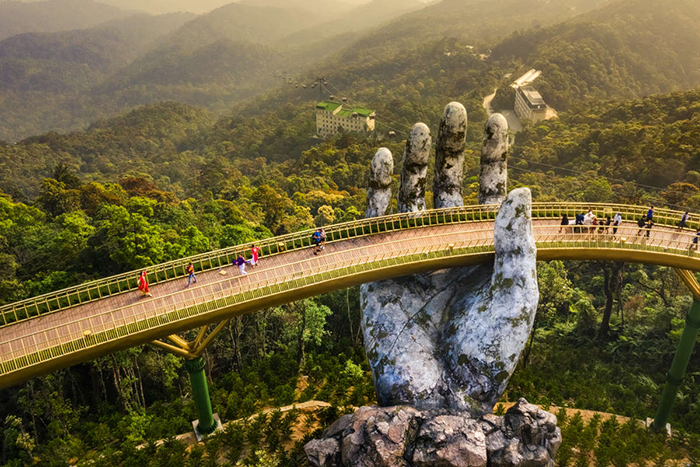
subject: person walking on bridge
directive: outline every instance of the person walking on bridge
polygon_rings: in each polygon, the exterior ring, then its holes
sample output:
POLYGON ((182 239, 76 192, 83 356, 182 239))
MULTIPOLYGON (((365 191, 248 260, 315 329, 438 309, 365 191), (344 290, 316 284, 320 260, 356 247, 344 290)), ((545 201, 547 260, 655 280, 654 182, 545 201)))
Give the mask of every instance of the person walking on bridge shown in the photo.
POLYGON ((617 212, 613 219, 613 235, 617 235, 618 228, 621 224, 622 220, 621 212, 617 212))
POLYGON ((195 284, 196 282, 197 284, 197 279, 195 275, 195 271, 194 266, 192 262, 191 262, 185 267, 185 271, 187 275, 188 273, 188 280, 186 288, 190 286, 192 282, 193 279, 195 284))
POLYGON ((654 216, 655 210, 653 205, 651 205, 648 211, 646 216, 649 221, 652 221, 654 216))
POLYGON ((242 254, 238 254, 238 256, 233 262, 234 265, 238 266, 241 274, 242 275, 248 274, 247 273, 245 269, 246 261, 242 254))
POLYGON ((646 230, 646 238, 650 238, 650 236, 651 230, 654 224, 653 220, 650 218, 645 226, 646 230))
POLYGON ((681 217, 681 218, 678 225, 678 229, 679 231, 683 230, 686 226, 688 221, 690 220, 689 212, 687 210, 681 217))
POLYGON ((641 216, 637 223, 639 228, 637 235, 638 236, 642 235, 644 229, 646 224, 646 218, 645 216, 641 216))
POLYGON ((561 220, 560 226, 559 233, 562 233, 562 231, 567 232, 567 227, 569 226, 569 222, 568 215, 564 213, 561 220))
POLYGON ((150 293, 147 275, 147 270, 143 270, 137 281, 138 289, 142 293, 144 297, 150 297, 153 295, 150 293))
POLYGON ((312 240, 314 247, 314 255, 318 255, 319 251, 321 250, 322 234, 322 230, 323 229, 319 228, 312 234, 312 240))
POLYGON ((697 251, 698 247, 698 241, 700 238, 700 226, 697 230, 697 231, 689 248, 689 251, 697 251))
POLYGON ((261 255, 261 249, 255 245, 252 245, 251 252, 252 257, 250 261, 251 266, 254 267, 258 265, 259 259, 261 255))

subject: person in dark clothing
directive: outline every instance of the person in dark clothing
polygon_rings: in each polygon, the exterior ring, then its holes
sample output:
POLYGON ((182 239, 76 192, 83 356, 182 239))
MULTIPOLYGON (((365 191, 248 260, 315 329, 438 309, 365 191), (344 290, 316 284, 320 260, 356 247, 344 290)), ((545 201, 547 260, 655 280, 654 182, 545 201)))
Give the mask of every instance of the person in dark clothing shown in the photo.
POLYGON ((585 217, 584 214, 577 214, 575 219, 575 223, 576 227, 574 227, 574 232, 576 233, 580 233, 582 228, 583 227, 578 227, 583 225, 585 217))
POLYGON ((699 227, 693 239, 692 243, 689 248, 690 251, 697 251, 698 247, 698 241, 700 238, 700 229, 699 227))
POLYGON ((654 223, 652 219, 649 219, 646 225, 645 224, 646 232, 646 238, 648 238, 650 237, 650 233, 654 223))
POLYGON ((323 240, 323 233, 321 228, 319 228, 313 233, 312 238, 312 242, 314 246, 314 255, 318 255, 321 249, 321 245, 323 240))
POLYGON ((559 232, 560 234, 562 231, 562 229, 565 233, 567 230, 566 228, 569 224, 569 220, 567 214, 563 214, 562 219, 560 224, 561 226, 559 232))
POLYGON ((646 216, 649 221, 652 221, 655 211, 653 204, 649 209, 646 216))
POLYGON ((638 222, 639 231, 638 229, 637 236, 641 236, 646 225, 646 217, 642 216, 638 221, 637 224, 638 222))
POLYGON ((620 212, 618 212, 613 219, 613 235, 617 234, 618 227, 620 226, 622 221, 622 217, 620 212))
POLYGON ((244 257, 240 254, 238 256, 233 262, 234 265, 238 266, 241 274, 242 275, 248 274, 247 273, 245 269, 246 261, 244 257))
POLYGON ((684 229, 686 227, 687 223, 689 220, 689 213, 687 210, 681 217, 681 218, 678 225, 678 229, 679 231, 684 229))

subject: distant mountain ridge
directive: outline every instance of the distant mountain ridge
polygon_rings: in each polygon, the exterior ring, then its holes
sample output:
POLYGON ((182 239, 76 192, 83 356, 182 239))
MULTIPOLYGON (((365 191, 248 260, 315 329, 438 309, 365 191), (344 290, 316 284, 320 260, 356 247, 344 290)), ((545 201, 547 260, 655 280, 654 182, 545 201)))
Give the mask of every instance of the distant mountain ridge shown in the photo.
POLYGON ((0 40, 19 34, 30 32, 54 32, 88 28, 104 22, 133 15, 135 11, 129 11, 92 0, 49 0, 45 1, 24 3, 13 1, 0 2, 0 40))

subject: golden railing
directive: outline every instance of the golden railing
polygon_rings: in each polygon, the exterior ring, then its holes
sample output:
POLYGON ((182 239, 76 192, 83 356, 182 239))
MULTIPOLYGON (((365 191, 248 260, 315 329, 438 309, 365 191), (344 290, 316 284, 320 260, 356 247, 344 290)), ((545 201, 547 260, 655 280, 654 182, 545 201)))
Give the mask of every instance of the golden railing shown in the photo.
MULTIPOLYGON (((492 229, 465 229, 459 232, 435 234, 426 229, 425 233, 417 232, 408 239, 383 242, 379 254, 375 245, 353 249, 350 261, 346 259, 348 251, 324 254, 326 264, 284 274, 278 277, 257 280, 265 271, 254 272, 246 276, 251 281, 243 290, 238 287, 241 276, 230 277, 199 288, 206 288, 205 294, 193 300, 181 292, 152 299, 8 339, 0 342, 0 387, 14 384, 13 372, 20 377, 23 369, 81 352, 85 353, 85 360, 118 347, 119 341, 129 341, 123 347, 145 343, 172 329, 186 329, 189 323, 215 322, 240 313, 247 313, 274 303, 279 303, 372 280, 445 267, 483 262, 491 258, 494 250, 492 229), (467 233, 469 240, 459 239, 467 233)), ((587 226, 571 226, 563 229, 553 221, 533 225, 539 255, 551 259, 622 259, 700 270, 700 256, 695 249, 695 235, 666 228, 653 230, 647 239, 645 229, 628 225, 620 227, 613 235, 613 227, 587 226)), ((551 217, 559 217, 553 210, 551 217)), ((307 259, 290 265, 305 263, 307 259)))
MULTIPOLYGON (((140 270, 125 273, 71 287, 0 307, 0 328, 5 326, 133 290, 137 288, 137 280, 140 270)), ((378 218, 359 220, 325 227, 329 243, 364 236, 422 227, 494 220, 496 207, 479 205, 419 212, 395 214, 378 218)), ((247 257, 253 244, 259 245, 265 257, 309 247, 313 229, 262 240, 159 264, 148 268, 148 278, 151 285, 185 277, 184 268, 189 262, 193 263, 196 271, 206 271, 230 264, 240 253, 247 257)), ((560 218, 565 212, 573 220, 576 213, 585 213, 590 207, 601 218, 608 214, 612 217, 619 211, 625 221, 634 221, 647 212, 647 208, 638 206, 592 203, 533 203, 532 219, 560 218)), ((663 209, 657 209, 654 218, 658 226, 675 226, 680 218, 682 212, 663 209)), ((696 214, 689 226, 697 226, 700 219, 696 214)))

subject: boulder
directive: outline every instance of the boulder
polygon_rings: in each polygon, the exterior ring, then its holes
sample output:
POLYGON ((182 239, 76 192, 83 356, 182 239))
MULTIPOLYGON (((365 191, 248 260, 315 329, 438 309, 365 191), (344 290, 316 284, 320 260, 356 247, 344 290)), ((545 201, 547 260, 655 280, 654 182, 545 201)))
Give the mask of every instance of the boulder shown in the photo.
POLYGON ((305 447, 308 461, 316 467, 483 467, 547 467, 551 465, 561 442, 561 433, 555 417, 522 399, 502 417, 490 414, 476 419, 468 412, 457 412, 446 410, 432 410, 420 411, 408 406, 380 407, 362 407, 353 414, 342 417, 324 432, 323 438, 309 442, 305 447))

